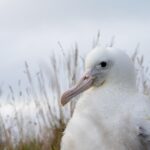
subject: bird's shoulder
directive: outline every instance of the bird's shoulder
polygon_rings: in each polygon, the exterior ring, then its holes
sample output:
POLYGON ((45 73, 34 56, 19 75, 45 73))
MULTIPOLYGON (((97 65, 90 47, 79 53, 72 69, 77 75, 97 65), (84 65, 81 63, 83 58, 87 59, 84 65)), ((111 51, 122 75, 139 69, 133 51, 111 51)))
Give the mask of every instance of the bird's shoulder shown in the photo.
POLYGON ((141 113, 144 112, 150 113, 150 98, 147 96, 141 93, 136 93, 138 94, 134 94, 131 100, 131 102, 133 110, 135 109, 136 111, 140 111, 141 113))

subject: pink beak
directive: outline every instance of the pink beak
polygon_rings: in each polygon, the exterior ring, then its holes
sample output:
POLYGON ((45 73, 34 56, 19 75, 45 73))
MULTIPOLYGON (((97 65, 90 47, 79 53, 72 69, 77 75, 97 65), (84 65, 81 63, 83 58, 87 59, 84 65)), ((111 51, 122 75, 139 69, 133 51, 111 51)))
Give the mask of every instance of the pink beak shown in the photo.
POLYGON ((63 106, 69 102, 72 98, 78 95, 91 87, 92 84, 95 77, 92 76, 91 71, 90 71, 86 73, 85 73, 78 83, 70 89, 63 93, 63 95, 61 97, 61 103, 63 106))

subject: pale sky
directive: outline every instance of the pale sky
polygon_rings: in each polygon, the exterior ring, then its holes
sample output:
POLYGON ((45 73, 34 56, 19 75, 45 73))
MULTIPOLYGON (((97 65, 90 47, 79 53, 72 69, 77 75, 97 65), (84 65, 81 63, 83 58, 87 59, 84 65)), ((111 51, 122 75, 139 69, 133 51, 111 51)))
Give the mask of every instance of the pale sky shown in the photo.
POLYGON ((150 41, 150 0, 86 0, 74 0, 76 1, 67 0, 0 0, 0 86, 4 84, 5 85, 11 84, 15 86, 17 80, 23 77, 24 63, 25 59, 31 65, 33 70, 41 61, 46 60, 53 50, 59 49, 57 42, 60 41, 65 49, 70 49, 77 42, 81 51, 85 51, 90 49, 92 44, 93 39, 96 35, 99 29, 101 32, 101 43, 104 45, 108 43, 113 36, 115 36, 115 46, 126 50, 130 55, 138 43, 140 43, 140 53, 144 55, 148 63, 150 57, 149 53, 150 41))

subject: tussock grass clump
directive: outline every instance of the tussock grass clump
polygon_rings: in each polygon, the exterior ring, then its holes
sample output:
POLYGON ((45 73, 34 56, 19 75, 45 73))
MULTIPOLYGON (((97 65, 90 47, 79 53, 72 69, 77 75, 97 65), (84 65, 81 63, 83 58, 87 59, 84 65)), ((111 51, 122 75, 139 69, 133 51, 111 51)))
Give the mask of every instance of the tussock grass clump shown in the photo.
POLYGON ((9 87, 9 93, 7 99, 8 103, 7 104, 7 108, 10 108, 10 112, 7 117, 4 113, 8 111, 3 109, 6 105, 2 105, 0 108, 0 149, 17 150, 28 150, 33 149, 48 150, 56 150, 60 149, 60 140, 66 125, 73 112, 75 102, 71 102, 68 106, 63 108, 60 104, 59 100, 62 92, 66 89, 75 84, 81 73, 83 69, 83 60, 80 58, 77 44, 74 49, 70 53, 66 54, 64 49, 61 47, 59 54, 59 59, 54 52, 50 57, 49 63, 44 63, 39 67, 39 71, 36 73, 31 73, 29 64, 25 61, 25 74, 27 86, 25 87, 21 86, 23 81, 18 81, 19 92, 17 93, 10 84, 9 87))

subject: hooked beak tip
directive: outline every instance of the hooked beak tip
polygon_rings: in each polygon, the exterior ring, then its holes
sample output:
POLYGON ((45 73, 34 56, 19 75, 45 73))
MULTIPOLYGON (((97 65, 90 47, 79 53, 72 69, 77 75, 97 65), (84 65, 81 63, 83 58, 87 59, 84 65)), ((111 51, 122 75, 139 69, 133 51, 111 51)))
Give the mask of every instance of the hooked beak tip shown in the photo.
POLYGON ((72 98, 78 95, 86 90, 90 88, 93 83, 94 78, 91 74, 90 72, 87 72, 74 87, 65 92, 64 93, 61 97, 61 105, 63 106, 69 102, 72 98))

